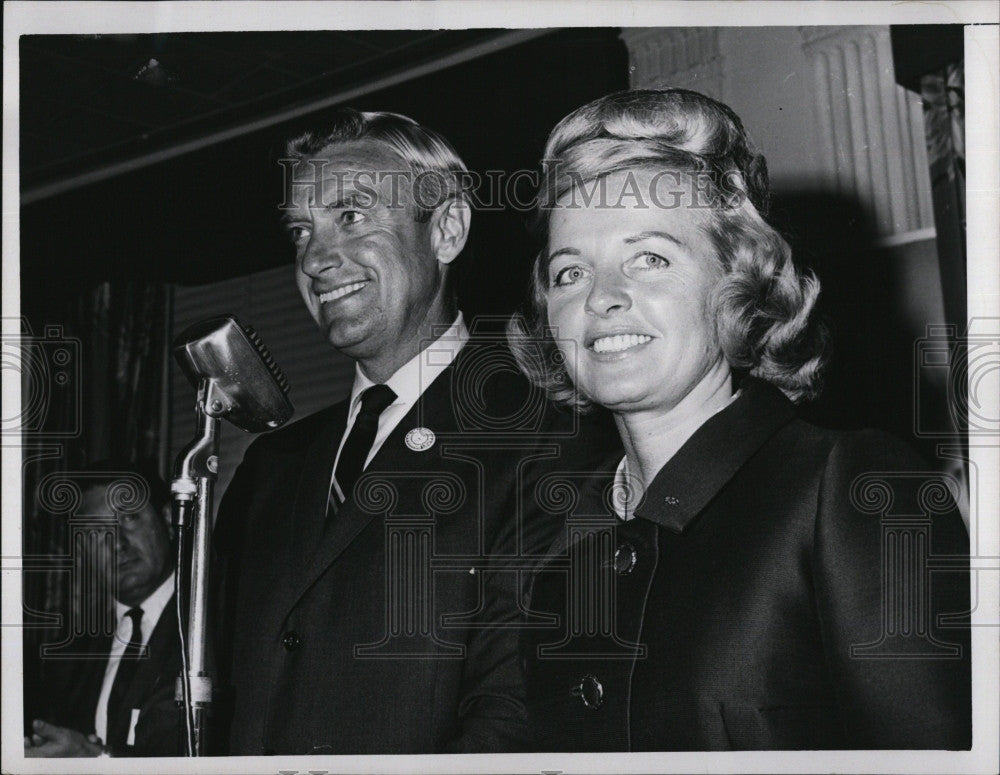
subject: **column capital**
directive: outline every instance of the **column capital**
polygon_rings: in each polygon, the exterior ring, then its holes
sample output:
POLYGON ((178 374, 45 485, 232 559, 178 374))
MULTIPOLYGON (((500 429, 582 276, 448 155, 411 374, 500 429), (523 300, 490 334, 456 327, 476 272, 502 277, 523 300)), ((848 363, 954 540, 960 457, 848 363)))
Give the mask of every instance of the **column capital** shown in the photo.
POLYGON ((723 61, 718 28, 623 28, 620 35, 629 52, 630 84, 633 89, 675 87, 693 89, 717 98, 721 97, 723 78, 723 61))
POLYGON ((812 69, 814 105, 820 137, 818 145, 824 161, 826 182, 843 194, 853 198, 869 211, 880 239, 925 233, 934 227, 920 99, 896 84, 889 26, 799 26, 803 49, 812 69))
POLYGON ((856 42, 869 37, 875 36, 889 40, 890 31, 888 26, 862 26, 830 25, 828 26, 802 26, 798 28, 803 41, 803 48, 806 54, 810 55, 818 50, 843 46, 849 42, 856 42))

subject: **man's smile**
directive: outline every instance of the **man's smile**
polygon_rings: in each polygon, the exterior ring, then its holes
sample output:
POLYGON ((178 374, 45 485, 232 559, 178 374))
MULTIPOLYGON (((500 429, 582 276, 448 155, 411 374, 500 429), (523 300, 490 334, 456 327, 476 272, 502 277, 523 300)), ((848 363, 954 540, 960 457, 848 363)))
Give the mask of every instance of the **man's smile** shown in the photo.
POLYGON ((359 291, 367 285, 369 281, 365 280, 351 283, 340 286, 334 289, 320 294, 319 298, 320 304, 334 301, 359 291))

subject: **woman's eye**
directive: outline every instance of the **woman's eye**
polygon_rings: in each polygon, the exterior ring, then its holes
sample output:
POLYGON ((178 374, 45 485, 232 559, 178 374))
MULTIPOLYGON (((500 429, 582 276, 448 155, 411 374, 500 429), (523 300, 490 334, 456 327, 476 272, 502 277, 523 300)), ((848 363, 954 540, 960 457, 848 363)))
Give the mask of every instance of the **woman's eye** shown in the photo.
POLYGON ((630 260, 629 265, 632 269, 639 271, 656 271, 664 269, 668 267, 670 263, 666 258, 654 253, 642 253, 630 260))
POLYGON ((352 225, 364 220, 365 216, 364 213, 354 210, 345 210, 340 217, 345 224, 352 225))
POLYGON ((585 278, 586 273, 583 267, 575 265, 564 268, 557 273, 552 280, 552 286, 555 287, 571 285, 585 278))

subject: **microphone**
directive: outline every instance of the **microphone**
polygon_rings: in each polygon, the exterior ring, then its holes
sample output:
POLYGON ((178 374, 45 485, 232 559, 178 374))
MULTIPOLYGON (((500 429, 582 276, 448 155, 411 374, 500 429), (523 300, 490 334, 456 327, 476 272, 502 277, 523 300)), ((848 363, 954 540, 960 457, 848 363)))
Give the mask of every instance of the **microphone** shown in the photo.
POLYGON ((189 381, 197 388, 203 380, 213 380, 213 405, 205 408, 211 415, 224 417, 242 430, 254 433, 277 428, 286 422, 294 411, 287 395, 289 387, 286 379, 256 332, 230 314, 204 320, 189 327, 176 338, 172 345, 173 354, 189 381))

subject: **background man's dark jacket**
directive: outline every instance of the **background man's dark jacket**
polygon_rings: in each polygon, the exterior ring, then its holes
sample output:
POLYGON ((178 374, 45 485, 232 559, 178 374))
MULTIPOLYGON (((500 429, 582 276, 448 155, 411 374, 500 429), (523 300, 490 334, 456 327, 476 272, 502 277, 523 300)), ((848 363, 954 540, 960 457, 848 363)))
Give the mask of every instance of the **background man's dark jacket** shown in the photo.
POLYGON ((622 524, 611 512, 606 498, 616 459, 573 508, 545 568, 534 580, 530 609, 560 617, 553 627, 524 631, 534 746, 543 750, 645 750, 969 748, 971 727, 968 537, 941 476, 930 472, 907 448, 884 434, 872 431, 841 433, 822 430, 796 419, 794 407, 774 387, 748 379, 740 398, 704 424, 654 478, 634 519, 622 524), (567 607, 569 589, 591 596, 567 607), (591 573, 568 571, 573 556, 591 573))
POLYGON ((540 391, 528 388, 505 348, 471 341, 451 366, 434 381, 388 437, 338 514, 323 526, 332 466, 349 411, 346 401, 253 442, 221 504, 215 536, 224 613, 220 644, 224 685, 231 691, 230 754, 382 754, 503 751, 522 748, 526 737, 523 677, 517 654, 521 580, 551 539, 531 535, 538 528, 522 508, 538 472, 548 466, 588 464, 589 438, 573 437, 574 417, 553 411, 540 391), (416 452, 405 444, 408 431, 429 428, 437 437, 431 449, 416 452))
MULTIPOLYGON (((114 752, 116 756, 178 756, 183 754, 184 746, 181 734, 181 716, 175 703, 175 681, 182 671, 176 614, 176 597, 171 597, 148 640, 148 657, 141 660, 123 698, 125 708, 138 708, 140 713, 135 729, 135 744, 114 752)), ((44 676, 43 684, 47 709, 41 714, 46 721, 87 734, 95 733, 95 715, 111 645, 111 637, 73 639, 62 651, 63 657, 55 654, 43 658, 44 676)), ((126 737, 132 714, 127 712, 118 715, 116 722, 119 729, 108 729, 108 738, 126 737)))

